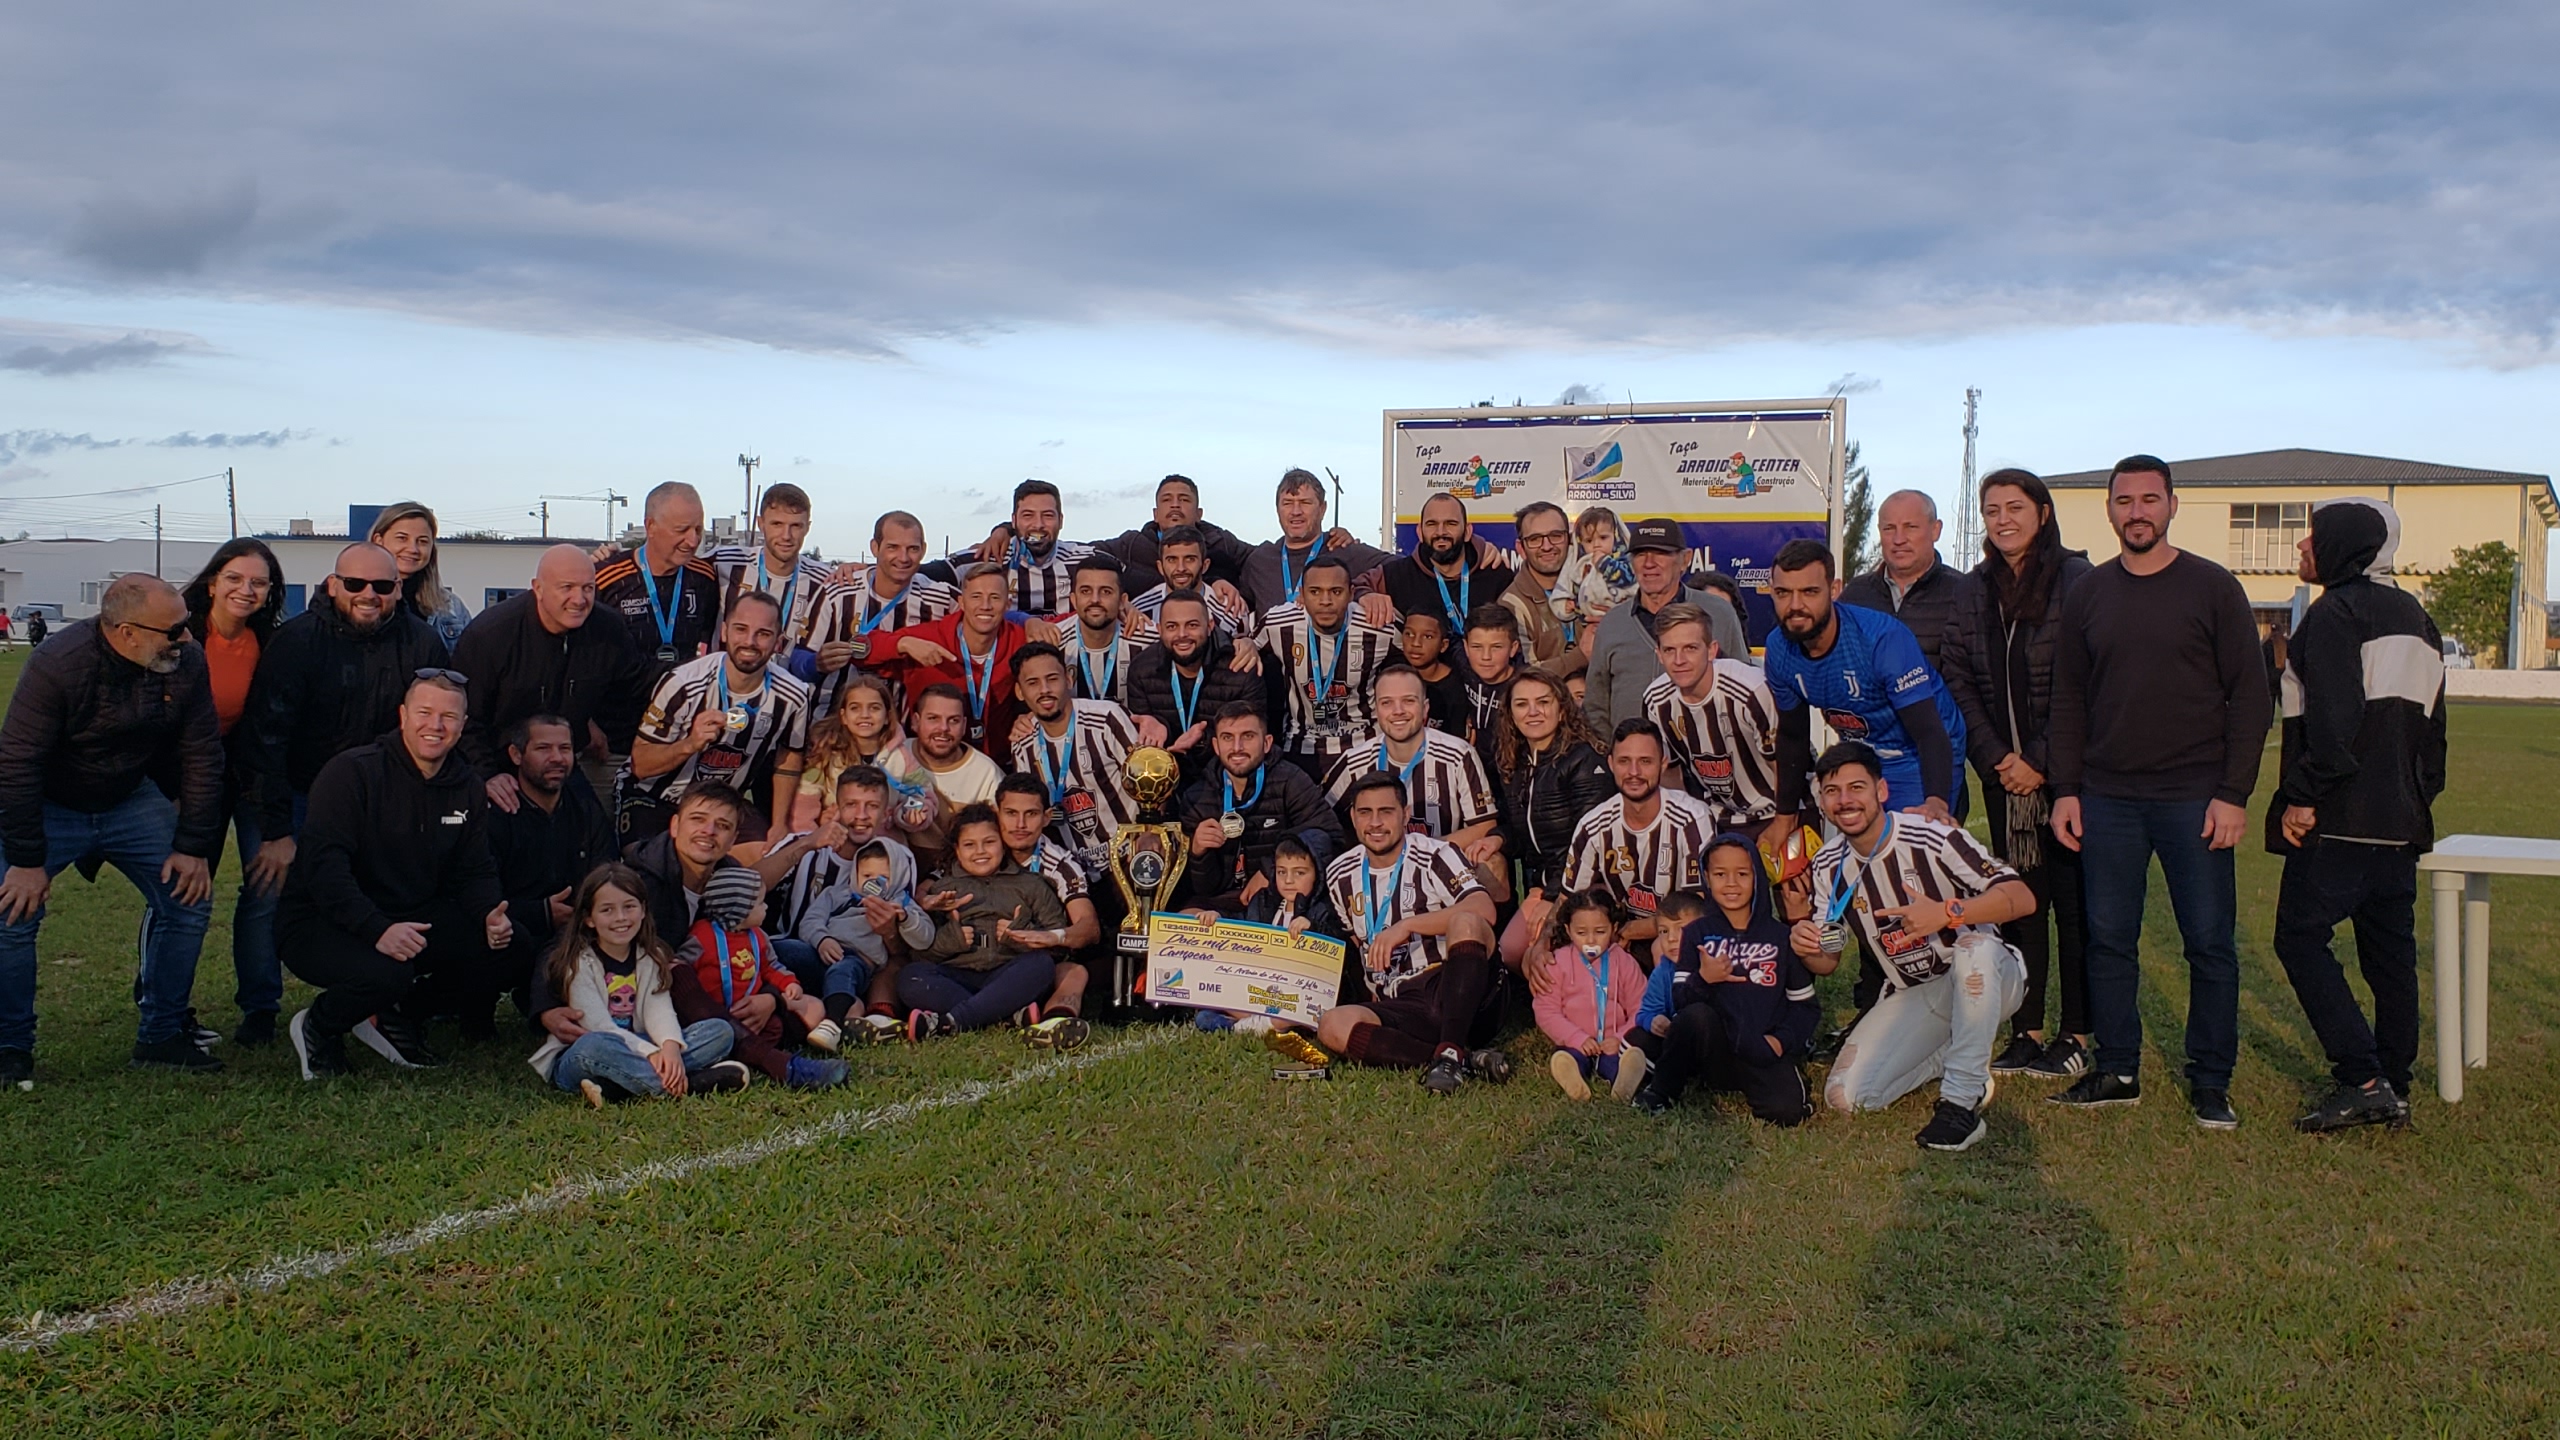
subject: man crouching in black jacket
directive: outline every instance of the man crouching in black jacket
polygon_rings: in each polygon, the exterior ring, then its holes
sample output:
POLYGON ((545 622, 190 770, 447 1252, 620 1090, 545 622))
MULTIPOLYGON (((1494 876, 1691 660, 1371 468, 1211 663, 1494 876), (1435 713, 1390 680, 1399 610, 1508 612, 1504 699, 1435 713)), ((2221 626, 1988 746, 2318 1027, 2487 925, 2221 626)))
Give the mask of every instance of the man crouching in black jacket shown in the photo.
POLYGON ((343 1040, 351 1033, 397 1067, 424 1068, 442 1063, 423 1041, 424 1007, 412 994, 422 979, 457 984, 485 969, 513 936, 485 832, 485 799, 479 778, 453 750, 462 730, 467 703, 465 677, 448 669, 419 671, 399 707, 396 732, 333 757, 314 779, 297 854, 277 913, 281 955, 291 971, 323 992, 287 1027, 306 1080, 348 1072, 343 1040))

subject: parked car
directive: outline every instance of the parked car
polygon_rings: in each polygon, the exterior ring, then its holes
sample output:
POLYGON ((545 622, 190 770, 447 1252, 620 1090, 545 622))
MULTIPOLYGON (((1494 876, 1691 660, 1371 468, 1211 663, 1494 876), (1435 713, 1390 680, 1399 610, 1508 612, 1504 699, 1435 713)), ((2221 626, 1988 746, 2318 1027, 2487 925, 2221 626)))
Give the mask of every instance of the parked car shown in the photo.
POLYGON ((2460 641, 2451 637, 2443 637, 2441 641, 2445 667, 2449 669, 2475 669, 2474 657, 2460 641))

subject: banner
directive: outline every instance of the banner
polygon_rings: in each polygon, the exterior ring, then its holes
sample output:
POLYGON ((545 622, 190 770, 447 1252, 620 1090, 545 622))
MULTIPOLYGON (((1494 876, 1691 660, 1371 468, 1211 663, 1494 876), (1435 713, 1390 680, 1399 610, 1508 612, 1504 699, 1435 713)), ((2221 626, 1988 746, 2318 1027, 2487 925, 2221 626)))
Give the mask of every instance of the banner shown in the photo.
POLYGON ((1556 503, 1573 518, 1592 505, 1606 505, 1625 523, 1648 517, 1675 520, 1692 548, 1692 565, 1734 575, 1750 601, 1746 627, 1757 642, 1775 618, 1764 595, 1770 561, 1779 547, 1800 536, 1828 541, 1837 479, 1833 472, 1839 417, 1836 408, 1711 409, 1701 406, 1577 407, 1550 413, 1438 411, 1386 412, 1389 503, 1394 549, 1411 552, 1422 505, 1434 492, 1454 495, 1467 506, 1476 534, 1506 548, 1513 547, 1513 514, 1535 500, 1556 503))
POLYGON ((1259 1014, 1311 1025, 1335 1003, 1345 960, 1343 943, 1314 934, 1297 935, 1278 927, 1243 921, 1206 921, 1175 913, 1154 912, 1148 926, 1149 960, 1146 997, 1150 1002, 1259 1014))

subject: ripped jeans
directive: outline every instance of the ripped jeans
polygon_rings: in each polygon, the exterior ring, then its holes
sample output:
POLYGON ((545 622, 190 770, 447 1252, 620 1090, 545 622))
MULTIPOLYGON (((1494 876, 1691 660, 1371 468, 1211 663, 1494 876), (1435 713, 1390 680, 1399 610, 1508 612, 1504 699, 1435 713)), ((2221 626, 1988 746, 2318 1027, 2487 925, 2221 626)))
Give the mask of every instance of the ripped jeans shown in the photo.
POLYGON ((1976 1108, 1990 1091, 1990 1060, 2000 1026, 2022 1002, 2026 980, 2022 957, 1989 927, 1967 929, 1956 944, 1951 970, 1934 981, 1888 994, 1857 1021, 1823 1087, 1826 1106, 1841 1112, 1884 1108, 1932 1078, 1942 1078, 1941 1099, 1976 1108))

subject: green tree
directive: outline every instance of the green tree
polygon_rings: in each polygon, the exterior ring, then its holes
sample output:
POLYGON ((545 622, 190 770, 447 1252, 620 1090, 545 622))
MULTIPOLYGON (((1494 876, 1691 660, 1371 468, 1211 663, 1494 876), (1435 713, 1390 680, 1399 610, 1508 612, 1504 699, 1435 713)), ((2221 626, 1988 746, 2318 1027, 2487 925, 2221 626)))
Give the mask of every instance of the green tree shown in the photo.
POLYGON ((1860 442, 1851 440, 1845 448, 1846 482, 1842 532, 1839 538, 1838 551, 1844 575, 1856 575, 1871 567, 1876 562, 1871 551, 1873 536, 1874 504, 1868 467, 1862 462, 1860 442))
POLYGON ((2441 632, 2459 640, 2492 669, 2503 664, 2508 646, 2512 599, 2519 557, 2516 551, 2502 541, 2490 541, 2479 546, 2456 548, 2452 565, 2437 575, 2426 587, 2424 605, 2441 632))

